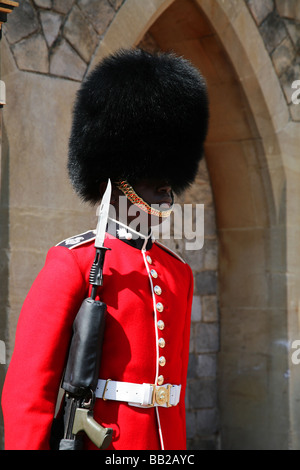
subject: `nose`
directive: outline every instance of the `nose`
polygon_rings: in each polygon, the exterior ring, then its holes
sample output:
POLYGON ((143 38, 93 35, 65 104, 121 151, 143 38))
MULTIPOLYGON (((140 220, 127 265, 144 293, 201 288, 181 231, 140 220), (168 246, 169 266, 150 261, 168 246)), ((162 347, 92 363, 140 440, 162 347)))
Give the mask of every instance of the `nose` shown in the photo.
POLYGON ((172 191, 172 189, 170 185, 166 183, 166 184, 163 185, 158 187, 158 192, 161 193, 166 194, 170 194, 172 191))

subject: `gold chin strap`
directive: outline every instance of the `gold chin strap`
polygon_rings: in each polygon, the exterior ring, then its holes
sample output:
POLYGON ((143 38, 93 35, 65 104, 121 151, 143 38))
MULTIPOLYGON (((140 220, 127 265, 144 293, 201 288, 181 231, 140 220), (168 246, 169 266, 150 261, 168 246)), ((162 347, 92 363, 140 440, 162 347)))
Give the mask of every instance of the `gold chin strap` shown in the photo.
POLYGON ((147 203, 140 197, 138 196, 132 187, 133 186, 130 186, 128 182, 124 180, 116 183, 116 186, 120 189, 130 202, 149 214, 159 217, 169 217, 172 212, 172 206, 169 210, 160 211, 152 207, 147 203))

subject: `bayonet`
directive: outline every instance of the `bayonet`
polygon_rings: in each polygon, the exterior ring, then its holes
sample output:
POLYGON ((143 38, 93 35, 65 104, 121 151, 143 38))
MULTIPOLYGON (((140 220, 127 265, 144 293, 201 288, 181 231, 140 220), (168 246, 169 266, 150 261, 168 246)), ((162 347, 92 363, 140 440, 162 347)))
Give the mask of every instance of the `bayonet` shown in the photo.
POLYGON ((103 282, 103 268, 105 255, 108 248, 104 247, 104 241, 108 218, 110 204, 111 194, 111 183, 109 178, 108 180, 107 187, 104 194, 100 205, 98 222, 96 232, 96 236, 95 243, 96 253, 94 261, 90 272, 90 276, 89 280, 92 287, 91 298, 94 299, 96 298, 97 290, 98 286, 102 286, 103 282))
POLYGON ((111 182, 109 178, 108 180, 107 187, 104 194, 100 205, 98 222, 96 231, 95 248, 102 248, 104 244, 105 234, 107 223, 109 211, 111 195, 111 189, 112 191, 111 182))

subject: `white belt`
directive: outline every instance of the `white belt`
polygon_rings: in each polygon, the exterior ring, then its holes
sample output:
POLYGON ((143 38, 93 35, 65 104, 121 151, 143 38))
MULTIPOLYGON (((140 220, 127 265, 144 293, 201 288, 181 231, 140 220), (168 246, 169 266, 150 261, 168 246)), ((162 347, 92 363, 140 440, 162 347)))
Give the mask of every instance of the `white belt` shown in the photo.
POLYGON ((124 382, 109 380, 111 379, 105 380, 99 379, 95 393, 95 397, 105 400, 127 401, 129 405, 144 407, 160 406, 167 407, 176 406, 179 402, 180 397, 181 385, 177 385, 165 384, 161 386, 157 386, 153 384, 139 384, 124 382))

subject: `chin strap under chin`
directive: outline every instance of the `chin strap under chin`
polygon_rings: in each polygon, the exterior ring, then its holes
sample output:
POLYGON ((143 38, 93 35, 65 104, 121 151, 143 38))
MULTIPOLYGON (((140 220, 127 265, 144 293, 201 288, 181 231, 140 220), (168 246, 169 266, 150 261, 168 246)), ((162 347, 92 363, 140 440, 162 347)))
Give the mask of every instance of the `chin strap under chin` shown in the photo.
POLYGON ((116 183, 116 186, 120 189, 130 202, 138 207, 145 212, 152 215, 165 218, 170 216, 173 210, 173 206, 166 210, 162 211, 156 209, 152 207, 147 203, 143 199, 137 195, 133 188, 129 184, 127 181, 121 181, 116 183))

